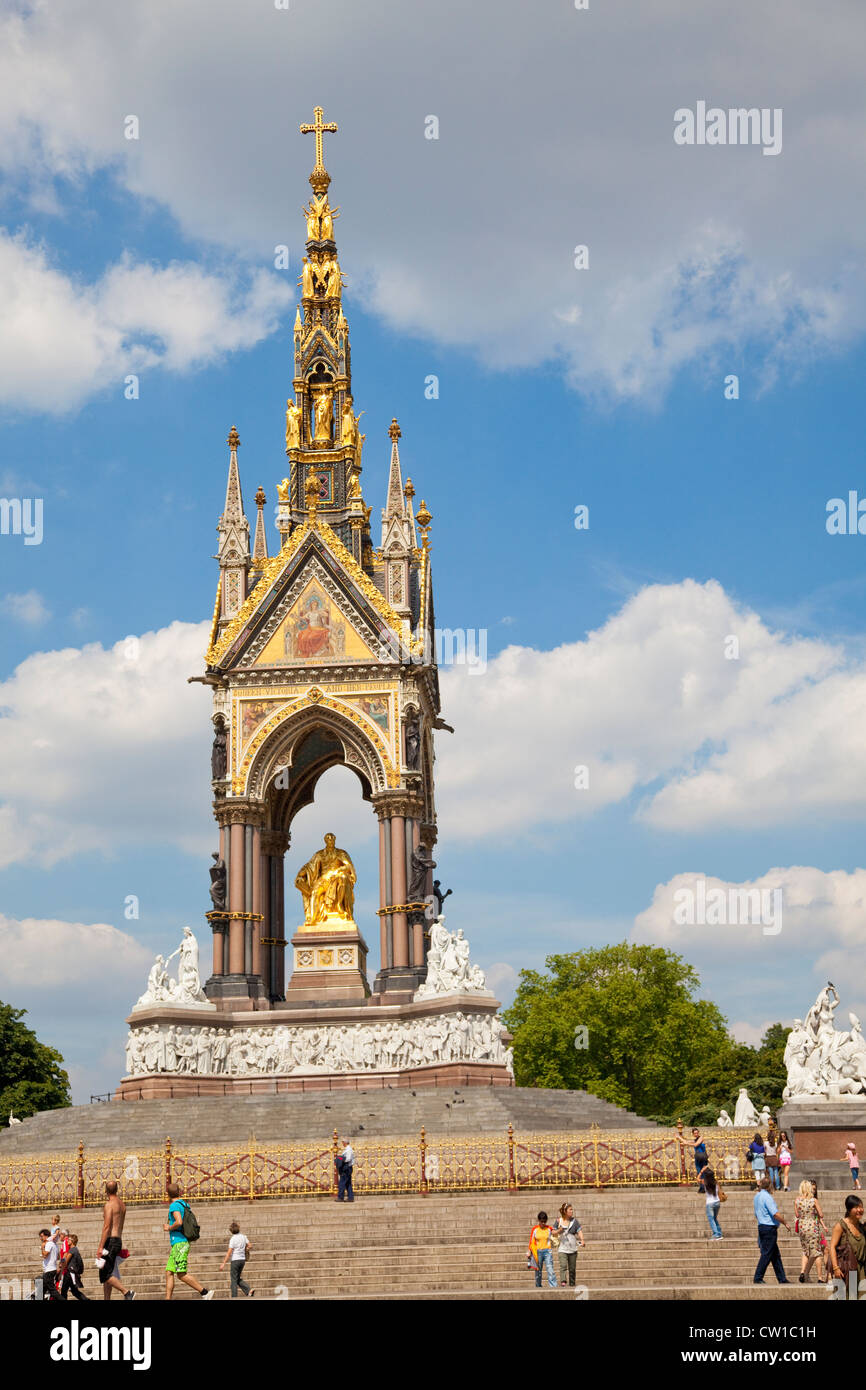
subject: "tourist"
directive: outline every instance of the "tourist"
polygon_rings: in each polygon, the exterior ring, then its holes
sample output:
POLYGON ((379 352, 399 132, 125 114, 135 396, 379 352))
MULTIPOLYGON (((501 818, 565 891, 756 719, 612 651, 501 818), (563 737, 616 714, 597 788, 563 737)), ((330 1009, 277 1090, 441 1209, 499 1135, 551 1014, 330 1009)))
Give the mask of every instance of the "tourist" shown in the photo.
POLYGON ((248 1297, 254 1296, 254 1292, 246 1282, 241 1278, 247 1258, 251 1252, 251 1246, 246 1236, 241 1233, 238 1221, 232 1221, 229 1228, 230 1232, 230 1238, 227 1252, 220 1266, 220 1273, 224 1270, 226 1262, 230 1262, 230 1295, 233 1300, 238 1297, 238 1287, 248 1297))
POLYGON ((792 1160, 792 1154, 790 1141, 786 1131, 780 1133, 778 1153, 782 1186, 786 1193, 789 1189, 790 1168, 792 1160))
POLYGON ((692 1127, 692 1140, 687 1140, 682 1135, 678 1135, 679 1142, 685 1147, 692 1147, 695 1169, 698 1176, 698 1191, 705 1192, 704 1186, 700 1179, 701 1171, 708 1163, 708 1154, 705 1143, 697 1127, 692 1127))
POLYGON ((760 1190, 763 1179, 766 1173, 766 1161, 764 1145, 760 1133, 755 1131, 753 1140, 750 1145, 747 1154, 747 1159, 751 1164, 752 1174, 756 1184, 756 1188, 760 1190))
POLYGON ((171 1300, 174 1291, 175 1277, 198 1293, 206 1301, 212 1300, 215 1292, 204 1287, 187 1272, 189 1252, 189 1241, 183 1233, 184 1217, 189 1204, 181 1198, 178 1184, 170 1184, 167 1188, 167 1194, 171 1200, 168 1211, 168 1222, 163 1224, 163 1228, 170 1236, 170 1253, 166 1268, 166 1300, 171 1300))
POLYGON ((822 1210, 817 1199, 817 1188, 808 1180, 804 1179, 800 1184, 794 1206, 796 1221, 796 1229, 802 1249, 802 1259, 799 1283, 806 1283, 813 1264, 817 1263, 818 1281, 823 1283, 825 1278, 823 1266, 822 1231, 826 1231, 822 1210))
POLYGON ((60 1292, 60 1299, 67 1300, 69 1291, 77 1301, 89 1301, 88 1297, 82 1290, 82 1279, 84 1268, 82 1255, 78 1247, 78 1236, 70 1233, 69 1240, 69 1249, 63 1270, 60 1292))
POLYGON ((721 1203, 721 1195, 714 1171, 711 1167, 705 1166, 701 1171, 701 1177, 705 1193, 706 1212, 711 1231, 711 1239, 720 1240, 724 1237, 718 1220, 718 1215, 721 1203))
POLYGON ((338 1174, 338 1194, 336 1200, 342 1202, 344 1198, 350 1202, 354 1200, 352 1181, 354 1162, 354 1151, 348 1139, 342 1141, 342 1150, 335 1161, 338 1174))
POLYGON ((757 1223, 759 1248, 761 1253, 753 1279, 754 1284, 764 1284, 763 1275, 771 1262, 778 1284, 789 1284, 785 1274, 778 1246, 778 1225, 783 1225, 790 1231, 787 1221, 779 1214, 778 1209, 769 1189, 769 1181, 764 1173, 760 1173, 758 1189, 753 1199, 753 1204, 757 1223))
POLYGON ((571 1204, 563 1202, 554 1230, 559 1237, 558 1253, 559 1275, 559 1283, 564 1287, 567 1281, 569 1286, 576 1287, 576 1268, 578 1242, 581 1248, 585 1248, 585 1242, 580 1224, 576 1218, 571 1204))
POLYGON ((778 1152, 778 1144, 776 1138, 775 1129, 770 1129, 764 1145, 766 1169, 770 1179, 773 1190, 779 1190, 781 1183, 781 1176, 778 1152))
POLYGON ((99 1280, 103 1287, 103 1299, 108 1302, 111 1298, 113 1289, 117 1289, 126 1301, 132 1301, 135 1297, 134 1293, 124 1288, 115 1273, 117 1257, 122 1247, 122 1233, 125 1220, 126 1208, 124 1203, 118 1195, 118 1186, 117 1181, 111 1180, 105 1183, 106 1200, 103 1206, 103 1221, 100 1238, 97 1249, 97 1266, 99 1270, 99 1280))
POLYGON ((42 1299, 51 1300, 58 1298, 56 1287, 58 1259, 58 1248, 56 1239, 52 1238, 50 1230, 43 1227, 39 1232, 40 1246, 42 1261, 42 1299))
POLYGON ((548 1285, 552 1289, 558 1287, 553 1264, 553 1230, 548 1224, 547 1211, 539 1211, 537 1218, 537 1223, 531 1230, 529 1241, 529 1257, 534 1264, 536 1287, 542 1287, 542 1273, 546 1268, 548 1285))
POLYGON ((849 1142, 846 1146, 846 1150, 843 1156, 848 1162, 853 1183, 856 1190, 861 1190, 861 1185, 859 1179, 859 1159, 856 1147, 853 1142, 849 1142))
POLYGON ((845 1214, 834 1227, 830 1240, 829 1262, 834 1279, 844 1281, 846 1298, 858 1299, 857 1284, 866 1277, 866 1230, 862 1225, 864 1211, 862 1199, 850 1194, 845 1201, 845 1214), (856 1281, 849 1282, 850 1275, 856 1275, 856 1281))

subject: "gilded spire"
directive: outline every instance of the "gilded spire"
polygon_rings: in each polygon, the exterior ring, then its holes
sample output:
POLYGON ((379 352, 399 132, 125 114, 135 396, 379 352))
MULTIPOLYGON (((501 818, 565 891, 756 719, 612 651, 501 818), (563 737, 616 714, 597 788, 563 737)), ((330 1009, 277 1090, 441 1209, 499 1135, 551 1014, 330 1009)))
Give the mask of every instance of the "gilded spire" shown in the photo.
POLYGON ((338 127, 336 123, 323 121, 323 108, 317 105, 314 109, 314 123, 301 123, 300 128, 300 133, 311 133, 315 134, 316 150, 316 160, 314 169, 309 178, 315 194, 325 193, 330 183, 330 177, 324 167, 323 152, 323 133, 337 133, 338 127))
POLYGON ((254 500, 258 510, 255 531, 253 554, 253 564, 258 565, 268 558, 266 533, 263 512, 266 501, 266 496, 260 484, 254 500))

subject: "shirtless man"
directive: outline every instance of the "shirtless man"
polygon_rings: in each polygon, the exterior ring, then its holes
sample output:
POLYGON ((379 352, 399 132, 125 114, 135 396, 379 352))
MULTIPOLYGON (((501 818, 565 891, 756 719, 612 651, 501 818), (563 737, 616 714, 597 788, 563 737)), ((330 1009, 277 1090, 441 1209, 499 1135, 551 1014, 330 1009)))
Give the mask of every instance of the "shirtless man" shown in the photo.
POLYGON ((102 1258, 103 1263, 99 1270, 99 1278, 104 1290, 104 1300, 110 1300, 113 1288, 117 1288, 125 1300, 130 1301, 135 1298, 135 1293, 125 1289, 114 1274, 115 1264, 123 1245, 122 1234, 126 1212, 125 1203, 119 1198, 117 1181, 107 1181, 105 1187, 107 1197, 103 1207, 103 1224, 97 1252, 97 1258, 102 1258))

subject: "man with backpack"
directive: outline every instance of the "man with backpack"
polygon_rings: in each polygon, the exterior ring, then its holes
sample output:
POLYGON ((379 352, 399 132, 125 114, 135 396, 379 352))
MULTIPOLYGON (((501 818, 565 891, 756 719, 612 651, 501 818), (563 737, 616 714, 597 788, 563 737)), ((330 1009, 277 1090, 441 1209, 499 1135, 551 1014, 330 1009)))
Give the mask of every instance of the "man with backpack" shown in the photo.
POLYGON ((170 1253, 166 1268, 166 1300, 172 1299, 176 1277, 199 1294, 206 1302, 214 1298, 214 1291, 204 1287, 187 1272, 190 1243, 198 1239, 200 1234, 199 1225, 188 1203, 180 1198, 180 1190, 177 1184, 170 1184, 166 1190, 170 1200, 168 1219, 163 1228, 170 1236, 170 1253))

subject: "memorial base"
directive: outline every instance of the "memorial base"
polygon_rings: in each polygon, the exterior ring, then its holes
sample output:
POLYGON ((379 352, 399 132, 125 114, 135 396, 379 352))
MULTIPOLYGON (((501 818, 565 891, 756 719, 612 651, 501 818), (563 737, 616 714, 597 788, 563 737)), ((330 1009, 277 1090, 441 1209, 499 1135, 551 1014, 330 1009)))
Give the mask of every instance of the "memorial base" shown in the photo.
POLYGON ((303 1000, 282 1002, 267 1010, 206 1011, 160 1006, 135 1011, 129 1018, 130 1032, 127 1045, 127 1072, 116 1093, 119 1099, 152 1099, 199 1095, 268 1094, 285 1091, 386 1088, 390 1086, 436 1086, 513 1085, 509 1035, 497 1014, 498 1002, 488 993, 463 992, 399 1004, 376 1004, 371 998, 352 1004, 305 1005, 303 1000))
POLYGON ((866 1153, 866 1096, 853 1096, 848 1098, 791 1100, 785 1103, 778 1113, 778 1126, 791 1136, 795 1159, 799 1162, 811 1160, 834 1160, 841 1164, 847 1143, 854 1142, 859 1152, 866 1153))
POLYGON ((324 924, 321 928, 300 927, 291 940, 292 952, 292 974, 286 992, 285 1004, 290 1007, 303 1008, 326 1001, 332 1007, 344 1004, 362 1003, 371 995, 366 976, 367 946, 356 925, 339 920, 333 925, 324 924))

